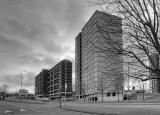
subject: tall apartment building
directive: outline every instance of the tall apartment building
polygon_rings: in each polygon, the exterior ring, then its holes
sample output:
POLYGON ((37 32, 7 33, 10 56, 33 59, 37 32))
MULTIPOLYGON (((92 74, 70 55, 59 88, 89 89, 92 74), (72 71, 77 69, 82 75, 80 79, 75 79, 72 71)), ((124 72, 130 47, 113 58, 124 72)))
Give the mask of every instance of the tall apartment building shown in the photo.
POLYGON ((49 74, 49 70, 43 69, 35 78, 35 95, 39 97, 47 97, 48 95, 48 82, 49 74))
POLYGON ((72 62, 69 60, 64 59, 64 60, 61 61, 52 68, 51 67, 50 72, 48 88, 49 97, 52 99, 56 98, 65 97, 65 95, 68 97, 72 95, 72 62), (65 88, 66 86, 66 90, 65 88))
POLYGON ((122 19, 119 17, 105 13, 100 11, 96 11, 89 20, 78 35, 75 40, 75 73, 75 82, 76 84, 75 89, 77 97, 78 98, 83 98, 84 100, 93 101, 117 100, 117 95, 119 99, 120 87, 121 86, 123 86, 123 55, 120 55, 116 53, 114 49, 111 45, 114 45, 114 47, 118 47, 117 42, 121 48, 123 47, 122 32, 122 19))
MULTIPOLYGON (((155 78, 155 79, 151 79, 150 82, 150 86, 152 93, 160 93, 160 80, 158 79, 156 79, 158 77, 160 77, 154 74, 155 73, 150 72, 150 76, 152 77, 156 77, 155 78)), ((160 60, 159 59, 159 55, 156 53, 154 53, 152 54, 151 55, 152 62, 151 67, 155 66, 153 67, 159 69, 160 60)))
POLYGON ((72 95, 72 62, 69 60, 64 59, 64 60, 61 61, 49 70, 47 70, 43 69, 35 78, 35 92, 36 96, 41 97, 45 97, 45 96, 50 98, 51 99, 62 98, 66 96, 67 97, 71 97, 72 95))
POLYGON ((81 35, 81 31, 76 38, 75 41, 75 47, 76 45, 75 50, 75 61, 76 59, 75 64, 75 77, 76 75, 75 80, 75 89, 76 95, 82 96, 82 41, 81 37, 82 39, 81 35))

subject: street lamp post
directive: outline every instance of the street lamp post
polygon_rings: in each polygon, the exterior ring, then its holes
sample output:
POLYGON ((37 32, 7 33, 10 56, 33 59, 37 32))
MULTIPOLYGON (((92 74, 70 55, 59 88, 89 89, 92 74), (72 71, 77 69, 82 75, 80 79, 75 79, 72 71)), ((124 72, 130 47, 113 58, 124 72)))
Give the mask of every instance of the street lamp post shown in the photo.
POLYGON ((67 87, 67 83, 65 83, 65 101, 67 101, 66 93, 67 87))
POLYGON ((60 88, 60 92, 59 99, 59 103, 60 109, 62 105, 61 104, 61 85, 60 88))
POLYGON ((21 73, 21 91, 22 89, 22 71, 21 73))
MULTIPOLYGON (((18 93, 22 93, 22 90, 23 86, 22 88, 23 84, 23 74, 22 73, 24 72, 28 72, 26 71, 22 71, 21 73, 21 91, 18 91, 20 92, 18 93)), ((21 94, 20 94, 20 98, 21 96, 21 94)))

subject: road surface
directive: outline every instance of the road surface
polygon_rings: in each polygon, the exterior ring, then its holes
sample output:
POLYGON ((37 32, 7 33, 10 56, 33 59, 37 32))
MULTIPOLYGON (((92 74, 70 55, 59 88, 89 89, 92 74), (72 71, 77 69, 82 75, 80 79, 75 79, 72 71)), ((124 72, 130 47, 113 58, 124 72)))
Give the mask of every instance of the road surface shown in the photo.
POLYGON ((97 113, 103 113, 103 115, 143 115, 160 115, 160 103, 158 104, 151 104, 153 103, 148 104, 138 103, 140 104, 126 103, 103 103, 83 103, 71 102, 67 102, 66 105, 63 101, 62 106, 62 108, 67 109, 67 110, 59 109, 59 103, 57 102, 50 102, 46 104, 34 104, 20 103, 0 101, 0 115, 92 115, 102 115, 97 113), (75 111, 79 111, 80 112, 75 112, 75 111), (71 111, 67 111, 69 110, 73 110, 71 111), (87 113, 84 113, 85 112, 87 113))
POLYGON ((0 101, 0 115, 90 115, 88 114, 78 112, 68 111, 58 109, 59 104, 55 102, 50 103, 46 104, 30 104, 20 103, 10 102, 0 101))

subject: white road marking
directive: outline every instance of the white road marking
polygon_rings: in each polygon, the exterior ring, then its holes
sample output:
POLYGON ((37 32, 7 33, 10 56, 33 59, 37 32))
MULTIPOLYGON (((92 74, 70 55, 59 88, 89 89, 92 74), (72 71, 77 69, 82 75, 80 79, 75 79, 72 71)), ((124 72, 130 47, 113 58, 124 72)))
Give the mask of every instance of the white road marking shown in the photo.
POLYGON ((22 112, 24 112, 28 110, 22 109, 19 110, 22 112))
POLYGON ((12 113, 14 111, 5 110, 4 113, 12 113))

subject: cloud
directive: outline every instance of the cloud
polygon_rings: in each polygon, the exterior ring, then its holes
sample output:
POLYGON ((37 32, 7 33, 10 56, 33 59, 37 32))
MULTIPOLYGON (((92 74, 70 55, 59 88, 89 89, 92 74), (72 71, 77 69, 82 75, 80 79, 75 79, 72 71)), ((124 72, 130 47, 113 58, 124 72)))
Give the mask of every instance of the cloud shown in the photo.
MULTIPOLYGON (((74 67, 74 47, 75 45, 74 40, 76 36, 79 32, 85 23, 87 17, 88 19, 88 9, 84 8, 83 1, 79 0, 0 0, 0 65, 1 63, 0 70, 1 74, 0 78, 1 84, 6 83, 14 87, 9 87, 15 89, 16 91, 19 86, 18 82, 20 73, 25 70, 32 72, 33 73, 27 73, 24 78, 24 87, 30 89, 31 87, 33 92, 33 86, 34 76, 44 68, 48 68, 48 69, 52 67, 62 59, 67 58, 65 59, 70 59, 73 63, 73 69, 74 67)), ((73 72, 74 75, 74 69, 73 72)))
POLYGON ((9 75, 7 75, 0 77, 1 82, 2 80, 1 88, 3 85, 7 85, 7 89, 8 91, 12 91, 15 90, 13 91, 17 90, 18 91, 21 87, 21 74, 22 76, 22 88, 29 88, 34 86, 34 81, 35 73, 33 72, 25 72, 27 73, 22 72, 22 74, 20 73, 9 75))

